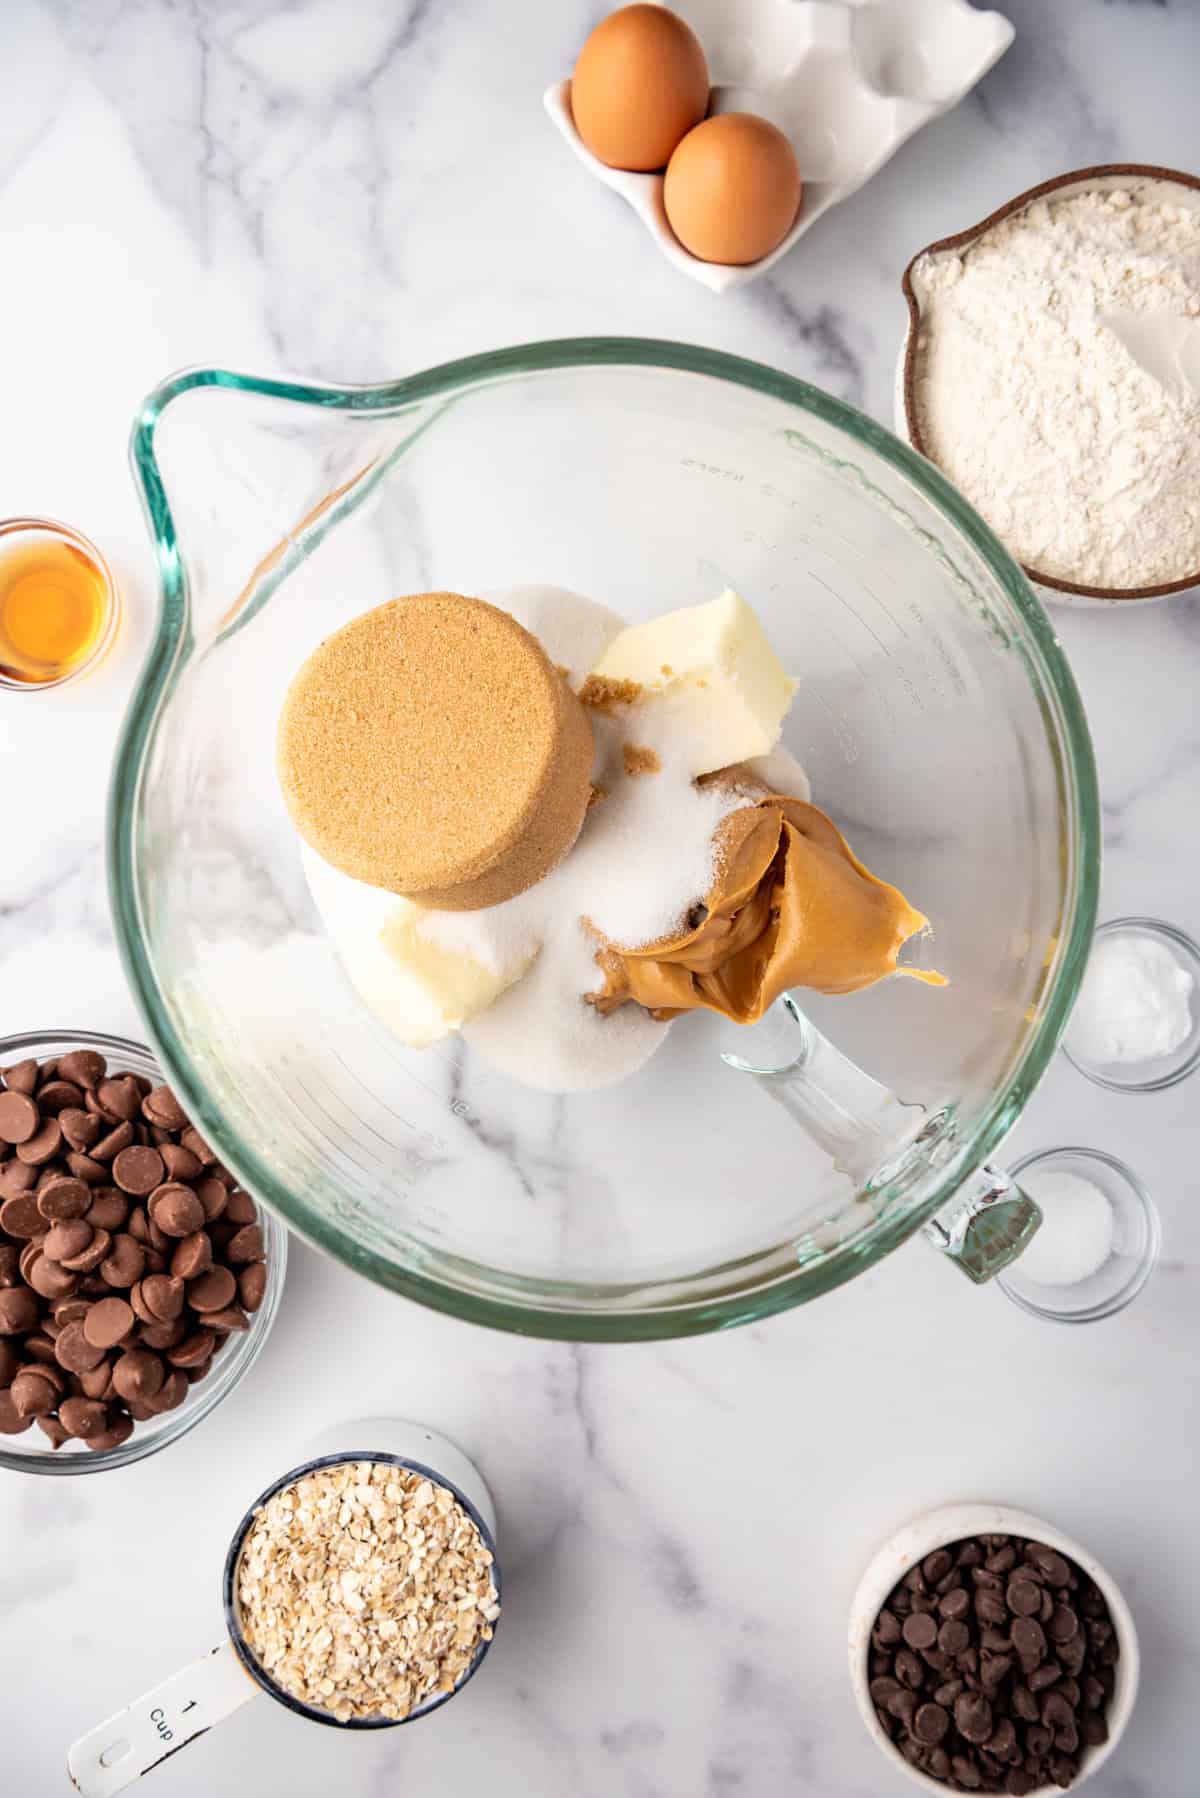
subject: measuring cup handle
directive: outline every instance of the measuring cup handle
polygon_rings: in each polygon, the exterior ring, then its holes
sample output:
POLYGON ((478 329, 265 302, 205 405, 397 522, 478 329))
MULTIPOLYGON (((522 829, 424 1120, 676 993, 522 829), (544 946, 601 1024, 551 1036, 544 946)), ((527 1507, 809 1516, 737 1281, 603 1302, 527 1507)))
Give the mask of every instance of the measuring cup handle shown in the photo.
POLYGON ((258 1695, 260 1690, 241 1665, 229 1640, 178 1672, 77 1740, 68 1751, 67 1767, 73 1785, 83 1798, 110 1798, 258 1695))

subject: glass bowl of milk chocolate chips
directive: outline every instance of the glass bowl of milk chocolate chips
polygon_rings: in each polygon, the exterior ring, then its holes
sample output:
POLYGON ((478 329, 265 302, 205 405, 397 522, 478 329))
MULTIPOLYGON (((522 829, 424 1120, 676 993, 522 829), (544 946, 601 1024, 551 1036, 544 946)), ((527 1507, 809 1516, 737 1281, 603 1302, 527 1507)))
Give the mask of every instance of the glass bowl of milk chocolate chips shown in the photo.
MULTIPOLYGON (((295 1227, 382 1284, 456 1315, 542 1335, 607 1339, 681 1335, 755 1317, 818 1295, 877 1259, 974 1187, 991 1202, 1002 1188, 984 1164, 1047 1065, 1077 988, 1094 920, 1098 835, 1094 767, 1074 683, 1025 582, 976 516, 928 463, 833 398, 760 366, 671 344, 592 340, 500 351, 374 389, 311 388, 203 370, 171 380, 146 403, 134 448, 164 575, 159 637, 116 766, 112 864, 117 928, 175 1091, 228 1168, 295 1227)), ((978 1278, 1021 1244, 994 1204, 972 1269, 978 1278)))
POLYGON ((186 1115, 147 1049, 117 1037, 52 1030, 0 1038, 0 1467, 67 1477, 125 1466, 170 1445, 208 1415, 234 1389, 253 1364, 273 1324, 284 1280, 286 1233, 239 1185, 186 1115))

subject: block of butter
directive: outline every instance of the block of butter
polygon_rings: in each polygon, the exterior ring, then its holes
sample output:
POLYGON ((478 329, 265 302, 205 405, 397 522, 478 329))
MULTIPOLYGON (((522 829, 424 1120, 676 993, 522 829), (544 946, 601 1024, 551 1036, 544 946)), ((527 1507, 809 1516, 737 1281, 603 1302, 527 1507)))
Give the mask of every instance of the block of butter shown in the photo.
POLYGON ((343 961, 350 979, 371 1008, 402 1040, 414 1047, 424 1047, 446 1036, 486 1008, 527 971, 536 953, 536 949, 495 970, 470 955, 434 941, 420 930, 421 908, 410 902, 395 900, 377 937, 364 943, 343 946, 343 961))
POLYGON ((782 723, 797 685, 784 671, 750 605, 730 589, 711 602, 671 612, 649 622, 624 629, 611 642, 592 672, 599 681, 634 682, 647 694, 661 694, 678 721, 680 738, 687 743, 691 774, 698 775, 770 752, 779 739, 782 723))
POLYGON ((421 1048, 441 1039, 486 1008, 527 971, 538 951, 532 942, 506 955, 502 968, 490 967, 452 943, 432 940, 418 928, 426 914, 418 904, 355 880, 334 868, 304 844, 301 857, 311 895, 350 982, 371 1011, 404 1042, 421 1048))

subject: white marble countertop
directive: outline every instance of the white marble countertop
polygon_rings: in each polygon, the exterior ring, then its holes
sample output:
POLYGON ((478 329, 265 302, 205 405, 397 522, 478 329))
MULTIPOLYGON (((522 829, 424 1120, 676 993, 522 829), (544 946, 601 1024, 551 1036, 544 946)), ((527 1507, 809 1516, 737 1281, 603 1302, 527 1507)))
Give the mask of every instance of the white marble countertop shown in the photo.
MULTIPOLYGON (((1192 1191, 1198 1085, 1139 1100, 1092 1089, 1060 1058, 1012 1140, 1012 1152, 1076 1140, 1127 1157, 1159 1198, 1165 1260, 1142 1300, 1115 1322, 1076 1331, 1037 1324, 915 1245, 812 1308, 721 1337, 651 1348, 582 1349, 495 1336, 421 1312, 297 1247, 280 1320, 253 1375, 219 1412, 169 1453, 102 1480, 0 1479, 0 1790, 21 1798, 65 1792, 64 1750, 72 1737, 218 1637, 220 1559, 242 1505, 325 1425, 370 1410, 419 1416, 461 1440, 489 1475, 500 1504, 508 1603, 495 1654, 458 1703, 422 1727, 351 1741, 256 1703, 153 1775, 154 1798, 397 1797, 405 1790, 637 1797, 880 1798, 909 1789, 878 1760, 852 1707, 842 1645, 856 1572, 884 1533, 928 1504, 966 1496, 1004 1499, 1043 1514, 1092 1546, 1125 1586, 1144 1636, 1144 1694, 1121 1752, 1088 1789, 1099 1798, 1186 1798, 1200 1762, 1196 1492, 1200 1481, 1200 1215, 1192 1191)), ((716 344, 804 375, 886 419, 902 312, 897 278, 911 252, 1041 178, 1084 163, 1125 158, 1196 168, 1200 11, 1191 0, 1005 0, 1018 42, 973 97, 907 145, 858 197, 826 218, 768 278, 721 300, 675 274, 618 199, 594 185, 557 139, 539 105, 599 8, 455 0, 5 0, 0 58, 0 512, 58 514, 96 537, 120 573, 131 618, 116 655, 78 692, 0 701, 0 1033, 61 1023, 140 1034, 111 940, 101 865, 107 755, 143 655, 155 599, 149 550, 124 455, 136 403, 164 372, 195 360, 347 379, 384 377, 504 341, 593 332, 659 335, 716 344)), ((1057 614, 1093 718, 1105 799, 1107 856, 1101 916, 1141 910, 1200 933, 1200 861, 1192 828, 1200 795, 1200 602, 1195 595, 1122 615, 1057 614)))

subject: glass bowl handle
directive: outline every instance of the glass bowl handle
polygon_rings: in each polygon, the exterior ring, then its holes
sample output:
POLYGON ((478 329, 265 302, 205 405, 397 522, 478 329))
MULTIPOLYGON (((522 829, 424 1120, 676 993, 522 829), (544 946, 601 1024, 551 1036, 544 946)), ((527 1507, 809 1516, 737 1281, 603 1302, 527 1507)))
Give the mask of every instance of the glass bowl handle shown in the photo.
POLYGON ((986 1162, 965 1180, 950 1203, 922 1228, 925 1240, 950 1259, 976 1284, 984 1284, 1018 1257, 1041 1225, 1042 1213, 1034 1200, 1001 1170, 986 1162))
POLYGON ((183 1668, 77 1740, 68 1750, 67 1763, 71 1783, 83 1798, 111 1798, 259 1694, 261 1690, 245 1671, 228 1639, 200 1659, 183 1668))
MULTIPOLYGON (((728 1051, 721 1056, 729 1067, 748 1074, 799 1123, 864 1197, 880 1194, 917 1164, 948 1153, 953 1141, 953 1120, 947 1112, 929 1112, 924 1105, 904 1102, 847 1058, 814 1027, 791 993, 783 994, 752 1033, 753 1059, 728 1051)), ((1020 1255, 1040 1224, 1042 1216, 1035 1202, 1002 1172, 987 1163, 966 1177, 952 1201, 922 1229, 925 1239, 975 1283, 985 1283, 1020 1255)))

